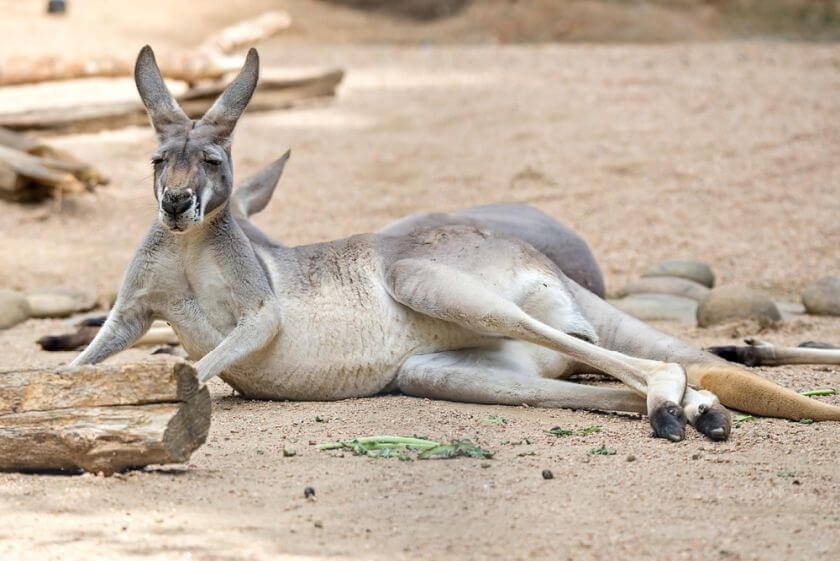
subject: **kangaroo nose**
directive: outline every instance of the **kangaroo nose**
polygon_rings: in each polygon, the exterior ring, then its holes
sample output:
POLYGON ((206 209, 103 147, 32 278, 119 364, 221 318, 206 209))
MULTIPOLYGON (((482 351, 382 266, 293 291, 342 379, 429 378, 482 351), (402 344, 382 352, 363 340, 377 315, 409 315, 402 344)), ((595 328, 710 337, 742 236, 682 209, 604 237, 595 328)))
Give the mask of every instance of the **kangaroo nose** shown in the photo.
POLYGON ((164 211, 171 216, 175 217, 187 210, 191 206, 192 200, 192 195, 186 191, 177 191, 173 192, 167 192, 164 196, 161 205, 164 211))

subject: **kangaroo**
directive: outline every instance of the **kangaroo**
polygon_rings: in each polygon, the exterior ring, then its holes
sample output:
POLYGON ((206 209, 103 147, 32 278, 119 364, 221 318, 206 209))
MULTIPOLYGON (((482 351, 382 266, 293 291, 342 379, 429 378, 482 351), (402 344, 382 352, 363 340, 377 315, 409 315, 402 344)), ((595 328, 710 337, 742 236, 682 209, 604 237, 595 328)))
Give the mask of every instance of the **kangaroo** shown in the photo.
POLYGON ((71 364, 96 363, 132 344, 157 317, 171 323, 204 383, 217 375, 244 395, 264 399, 324 400, 366 396, 394 390, 417 396, 472 402, 646 412, 655 436, 677 441, 683 439, 686 421, 715 441, 729 437, 730 416, 713 392, 724 394, 734 407, 770 415, 840 420, 840 408, 808 399, 710 356, 613 310, 606 302, 568 278, 552 261, 524 241, 471 226, 440 226, 403 235, 367 234, 324 243, 288 248, 249 237, 235 218, 231 203, 232 171, 230 155, 234 129, 258 83, 258 53, 251 48, 241 71, 200 120, 189 120, 163 83, 151 48, 142 48, 135 67, 135 83, 161 143, 152 158, 158 215, 128 267, 113 310, 95 339, 71 364), (622 381, 628 388, 591 387, 558 379, 579 371, 600 371, 622 381), (687 387, 687 371, 694 384, 711 390, 687 387))
MULTIPOLYGON (((805 342, 796 348, 780 347, 749 339, 747 347, 735 346, 711 347, 705 353, 639 322, 614 306, 582 306, 583 313, 596 328, 602 346, 623 351, 634 356, 656 356, 663 360, 672 360, 689 365, 690 383, 700 386, 702 378, 707 387, 715 386, 724 404, 737 403, 741 409, 750 413, 794 419, 809 418, 836 418, 827 415, 824 407, 813 400, 808 400, 750 373, 748 377, 738 376, 745 373, 739 369, 728 374, 720 370, 722 363, 717 357, 749 366, 775 366, 795 364, 839 364, 840 352, 837 347, 823 343, 805 342)), ((604 297, 604 284, 601 270, 584 240, 570 229, 534 207, 521 203, 497 203, 466 208, 447 213, 420 213, 401 218, 379 231, 384 234, 403 235, 433 227, 448 225, 468 225, 509 235, 524 240, 546 256, 572 280, 600 297, 604 297)), ((238 190, 234 195, 235 199, 259 200, 259 206, 245 201, 237 203, 240 208, 247 208, 238 219, 244 225, 253 213, 261 211, 269 203, 277 181, 271 184, 263 182, 252 187, 261 193, 238 190)))

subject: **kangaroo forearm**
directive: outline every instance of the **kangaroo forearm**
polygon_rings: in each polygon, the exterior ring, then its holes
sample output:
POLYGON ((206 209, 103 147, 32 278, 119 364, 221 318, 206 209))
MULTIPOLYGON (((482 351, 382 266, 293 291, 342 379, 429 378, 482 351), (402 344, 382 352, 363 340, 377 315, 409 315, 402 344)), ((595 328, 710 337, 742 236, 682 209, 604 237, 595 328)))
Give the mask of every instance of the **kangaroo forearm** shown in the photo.
POLYGON ((114 318, 109 318, 91 343, 70 365, 74 366, 97 363, 129 347, 147 331, 151 323, 151 319, 135 317, 127 320, 122 320, 114 318))
POLYGON ((259 312, 236 327, 220 344, 201 359, 196 365, 201 383, 205 382, 219 374, 245 357, 263 348, 279 334, 279 321, 275 314, 274 310, 269 307, 263 307, 259 312))

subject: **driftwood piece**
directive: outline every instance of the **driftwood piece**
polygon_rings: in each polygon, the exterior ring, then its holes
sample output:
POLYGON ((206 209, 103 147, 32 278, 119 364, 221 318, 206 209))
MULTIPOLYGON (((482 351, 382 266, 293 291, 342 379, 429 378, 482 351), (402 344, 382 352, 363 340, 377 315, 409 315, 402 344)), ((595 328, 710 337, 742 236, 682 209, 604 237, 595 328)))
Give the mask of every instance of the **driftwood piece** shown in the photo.
POLYGON ((0 198, 17 201, 37 200, 55 192, 60 195, 78 193, 107 183, 107 179, 94 168, 78 159, 66 151, 52 147, 32 137, 0 127, 0 198))
MULTIPOLYGON (((201 79, 218 78, 228 72, 241 66, 243 60, 223 56, 244 46, 265 40, 288 28, 292 21, 286 11, 271 11, 254 18, 237 23, 210 37, 198 47, 184 52, 164 53, 157 60, 163 75, 168 78, 193 82, 201 79)), ((134 57, 109 54, 83 58, 69 58, 62 54, 34 57, 16 57, 0 63, 0 86, 94 77, 111 77, 132 76, 134 67, 134 57)))
MULTIPOLYGON (((31 110, 15 113, 0 114, 0 127, 16 130, 42 130, 54 133, 91 132, 128 126, 148 125, 148 118, 141 102, 129 102, 85 105, 69 107, 31 110)), ((273 78, 269 75, 261 79, 249 106, 249 111, 262 111, 286 108, 306 99, 334 95, 337 87, 343 78, 343 70, 334 70, 313 76, 296 79, 273 78)), ((197 118, 204 114, 215 99, 226 88, 227 80, 207 85, 202 85, 189 89, 176 99, 190 118, 197 118)))
POLYGON ((747 338, 745 346, 731 345, 710 347, 706 350, 729 361, 752 366, 774 366, 800 364, 840 365, 840 348, 824 344, 815 344, 811 342, 803 343, 796 347, 788 347, 778 346, 753 338, 747 338))
MULTIPOLYGON (((55 335, 49 335, 39 338, 36 342, 44 351, 66 351, 79 350, 87 346, 94 338, 105 321, 105 315, 93 318, 89 318, 81 323, 75 333, 55 335)), ((170 346, 179 345, 180 341, 174 331, 166 322, 156 321, 148 331, 132 345, 133 347, 166 345, 170 346)))
POLYGON ((193 451, 205 442, 210 425, 210 400, 207 388, 199 388, 195 370, 185 362, 169 357, 158 357, 142 363, 121 365, 102 365, 73 368, 1 372, 0 377, 0 470, 83 470, 108 474, 149 464, 184 463, 193 451))

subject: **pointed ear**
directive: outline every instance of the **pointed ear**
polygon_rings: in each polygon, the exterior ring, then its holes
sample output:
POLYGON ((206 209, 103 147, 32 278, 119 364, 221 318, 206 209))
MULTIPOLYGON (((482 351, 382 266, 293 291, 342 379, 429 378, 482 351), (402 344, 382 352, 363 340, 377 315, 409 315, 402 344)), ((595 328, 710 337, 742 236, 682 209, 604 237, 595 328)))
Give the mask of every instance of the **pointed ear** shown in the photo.
POLYGON ((138 91, 150 117, 153 126, 159 137, 165 136, 171 129, 173 125, 181 125, 189 122, 188 118, 177 103, 165 85, 151 48, 147 45, 140 50, 135 66, 135 81, 138 91))
POLYGON ((248 217, 261 211, 266 207, 272 196, 276 186, 282 174, 284 167, 290 156, 289 150, 283 156, 256 174, 243 181, 234 194, 235 203, 234 207, 241 215, 248 217))
POLYGON ((231 137, 237 122, 248 104, 256 88, 259 75, 259 57, 256 49, 251 48, 248 53, 243 67, 237 76, 214 103, 202 118, 199 125, 213 127, 215 136, 219 138, 231 137))

